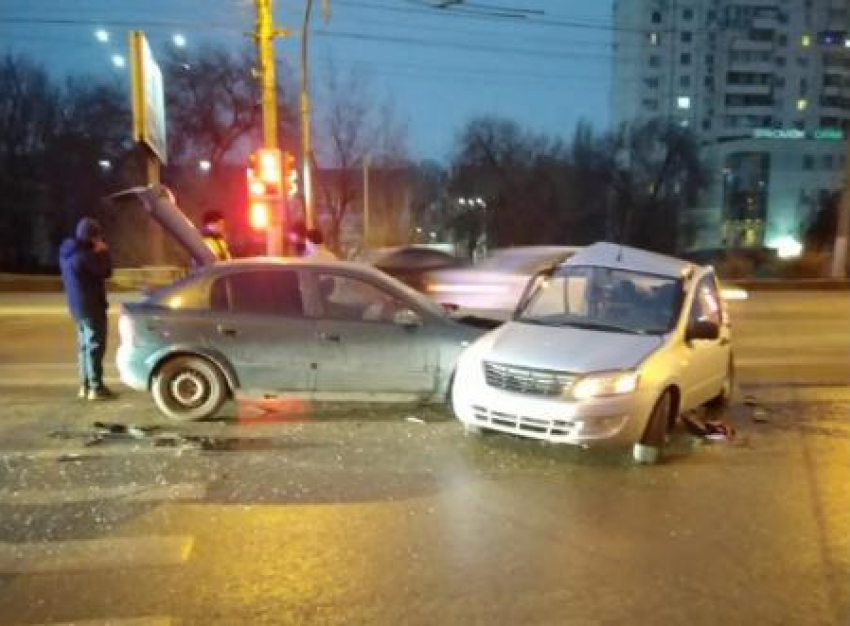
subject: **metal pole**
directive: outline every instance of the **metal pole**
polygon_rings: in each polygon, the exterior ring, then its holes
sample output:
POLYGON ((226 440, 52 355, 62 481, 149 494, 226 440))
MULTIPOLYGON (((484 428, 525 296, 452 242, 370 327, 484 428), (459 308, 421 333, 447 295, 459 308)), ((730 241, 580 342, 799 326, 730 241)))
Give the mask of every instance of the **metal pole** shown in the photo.
POLYGON ((370 236, 370 224, 369 171, 371 157, 369 153, 363 155, 363 248, 368 247, 370 236))
POLYGON ((312 228, 315 223, 314 202, 313 197, 311 163, 311 109, 309 95, 308 46, 309 25, 312 8, 312 0, 306 0, 301 41, 301 91, 300 102, 301 106, 302 164, 302 179, 304 199, 305 219, 307 227, 312 228))
MULTIPOLYGON (((261 103, 264 147, 273 149, 278 147, 277 128, 277 110, 275 64, 273 41, 276 34, 273 23, 272 0, 255 0, 257 19, 255 35, 257 42, 260 76, 262 91, 261 103)), ((266 251, 269 256, 281 256, 283 252, 282 224, 283 220, 283 202, 277 202, 271 209, 271 221, 266 232, 266 251)))
POLYGON ((831 270, 831 278, 845 278, 848 249, 848 241, 850 241, 850 138, 848 144, 848 156, 846 160, 845 181, 839 204, 831 270))

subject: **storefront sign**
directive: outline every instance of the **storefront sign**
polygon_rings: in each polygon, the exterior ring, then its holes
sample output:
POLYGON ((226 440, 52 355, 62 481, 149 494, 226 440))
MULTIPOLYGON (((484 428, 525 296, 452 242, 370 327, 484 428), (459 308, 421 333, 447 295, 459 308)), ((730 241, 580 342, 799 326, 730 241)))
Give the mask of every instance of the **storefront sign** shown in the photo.
POLYGON ((842 130, 829 128, 819 129, 809 132, 797 129, 780 129, 758 128, 753 130, 753 138, 758 139, 781 140, 799 140, 810 139, 828 141, 844 141, 844 134, 842 130))

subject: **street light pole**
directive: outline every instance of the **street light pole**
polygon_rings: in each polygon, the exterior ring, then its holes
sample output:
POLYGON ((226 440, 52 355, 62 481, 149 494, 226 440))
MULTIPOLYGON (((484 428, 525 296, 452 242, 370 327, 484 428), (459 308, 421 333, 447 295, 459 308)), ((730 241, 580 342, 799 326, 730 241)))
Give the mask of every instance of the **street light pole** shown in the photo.
POLYGON ((301 92, 300 96, 302 149, 302 173, 305 215, 306 224, 308 228, 314 227, 315 223, 314 205, 312 183, 311 158, 312 149, 311 142, 311 111, 309 95, 308 51, 308 43, 309 25, 312 8, 313 0, 306 0, 302 29, 301 48, 301 92))
POLYGON ((831 278, 845 278, 848 248, 848 241, 850 241, 850 138, 848 138, 848 155, 846 161, 844 188, 841 195, 838 211, 835 240, 832 258, 831 278))
POLYGON ((363 240, 362 244, 364 248, 368 247, 370 236, 370 215, 369 170, 371 162, 371 154, 365 153, 362 160, 363 174, 363 240))

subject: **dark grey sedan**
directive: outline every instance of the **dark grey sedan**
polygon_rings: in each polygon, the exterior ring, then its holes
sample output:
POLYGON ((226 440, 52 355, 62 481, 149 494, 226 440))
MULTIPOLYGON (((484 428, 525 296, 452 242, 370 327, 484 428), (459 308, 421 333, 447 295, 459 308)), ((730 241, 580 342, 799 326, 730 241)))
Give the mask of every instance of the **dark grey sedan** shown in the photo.
POLYGON ((441 308, 400 282, 367 266, 354 263, 300 259, 250 259, 211 264, 202 240, 162 187, 133 190, 148 211, 189 250, 201 268, 190 276, 154 294, 142 302, 124 305, 119 324, 121 342, 116 359, 123 382, 136 390, 150 390, 159 409, 168 417, 179 421, 213 416, 229 397, 265 398, 294 397, 319 400, 443 402, 460 352, 484 331, 453 321, 441 308))

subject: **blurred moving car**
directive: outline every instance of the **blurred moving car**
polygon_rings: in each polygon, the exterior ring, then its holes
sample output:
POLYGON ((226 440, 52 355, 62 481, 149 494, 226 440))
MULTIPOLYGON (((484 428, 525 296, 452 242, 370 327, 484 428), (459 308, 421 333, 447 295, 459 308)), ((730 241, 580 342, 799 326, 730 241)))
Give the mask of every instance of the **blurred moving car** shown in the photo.
POLYGON ((464 261, 453 255, 438 249, 421 246, 401 246, 399 247, 374 249, 362 251, 355 260, 369 264, 397 279, 418 291, 424 291, 427 283, 427 277, 430 272, 461 267, 465 265, 464 261))
POLYGON ((119 321, 120 339, 117 361, 122 381, 136 390, 150 391, 159 410, 170 419, 185 420, 212 417, 229 397, 261 398, 296 397, 319 400, 412 401, 443 402, 460 351, 483 332, 451 320, 439 306, 396 280, 366 265, 337 261, 312 261, 308 259, 246 259, 217 263, 198 232, 175 205, 165 187, 137 188, 127 193, 140 199, 146 210, 188 250, 200 268, 192 274, 137 303, 125 304, 119 321))
POLYGON ((512 314, 529 280, 538 270, 566 260, 580 248, 557 246, 529 246, 498 249, 482 261, 468 268, 453 269, 430 272, 424 292, 438 303, 458 308, 458 314, 505 320, 512 314))
POLYGON ((582 250, 565 262, 537 275, 511 321, 483 337, 464 352, 458 364, 452 392, 453 411, 469 431, 492 430, 539 439, 585 446, 604 442, 633 444, 633 457, 639 462, 657 462, 669 431, 679 415, 706 403, 721 404, 728 402, 734 387, 734 365, 728 316, 712 269, 669 257, 610 243, 597 243, 582 250))

